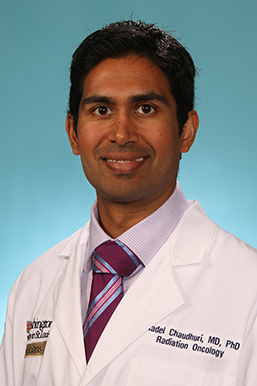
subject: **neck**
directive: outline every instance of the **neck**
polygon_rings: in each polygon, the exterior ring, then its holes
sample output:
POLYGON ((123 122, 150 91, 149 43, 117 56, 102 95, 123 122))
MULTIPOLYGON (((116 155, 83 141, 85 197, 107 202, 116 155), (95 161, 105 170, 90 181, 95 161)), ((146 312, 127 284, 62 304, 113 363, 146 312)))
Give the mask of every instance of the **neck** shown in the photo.
POLYGON ((173 192, 167 191, 167 194, 156 200, 144 204, 132 203, 120 203, 109 201, 97 195, 98 201, 98 205, 100 224, 101 226, 108 235, 114 239, 118 237, 123 233, 150 215, 162 205, 170 196, 173 192))

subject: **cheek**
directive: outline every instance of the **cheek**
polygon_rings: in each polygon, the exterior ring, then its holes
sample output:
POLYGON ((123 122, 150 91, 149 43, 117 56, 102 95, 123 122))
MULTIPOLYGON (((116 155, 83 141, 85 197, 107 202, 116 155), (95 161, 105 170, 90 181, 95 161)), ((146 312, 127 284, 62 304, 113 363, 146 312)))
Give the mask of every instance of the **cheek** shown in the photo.
POLYGON ((160 130, 158 129, 155 136, 152 138, 152 142, 155 149, 157 154, 157 152, 164 157, 168 154, 172 155, 175 151, 175 154, 177 148, 179 152, 179 141, 177 136, 173 135, 170 131, 166 131, 160 130))
POLYGON ((78 141, 80 152, 82 155, 86 156, 93 153, 96 147, 98 146, 101 141, 99 137, 99 132, 98 134, 96 130, 94 130, 84 127, 83 129, 78 132, 78 141))
POLYGON ((159 170, 166 170, 172 173, 173 170, 177 170, 179 164, 180 156, 180 145, 178 139, 173 137, 165 137, 165 139, 159 139, 158 143, 157 141, 156 143, 156 159, 158 163, 158 166, 159 170))

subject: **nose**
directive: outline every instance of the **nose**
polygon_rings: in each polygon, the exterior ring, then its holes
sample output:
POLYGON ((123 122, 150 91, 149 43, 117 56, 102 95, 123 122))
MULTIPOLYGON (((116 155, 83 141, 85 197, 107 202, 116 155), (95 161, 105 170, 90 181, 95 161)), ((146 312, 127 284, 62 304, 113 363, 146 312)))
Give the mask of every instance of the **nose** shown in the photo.
POLYGON ((128 113, 124 112, 120 112, 115 118, 112 123, 112 126, 107 136, 107 139, 111 142, 116 142, 118 145, 123 146, 127 144, 128 143, 132 142, 136 143, 139 139, 135 124, 132 123, 132 120, 128 113))

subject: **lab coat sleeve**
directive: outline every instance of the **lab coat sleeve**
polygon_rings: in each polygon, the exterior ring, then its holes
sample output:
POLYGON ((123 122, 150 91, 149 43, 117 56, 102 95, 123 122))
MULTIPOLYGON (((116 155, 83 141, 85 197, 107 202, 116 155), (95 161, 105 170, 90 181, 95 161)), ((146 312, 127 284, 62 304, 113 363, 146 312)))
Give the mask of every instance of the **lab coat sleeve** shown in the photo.
MULTIPOLYGON (((5 334, 4 334, 1 345, 0 352, 0 381, 3 386, 6 386, 7 384, 7 375, 6 362, 5 351, 6 353, 5 344, 5 334)), ((12 383, 9 384, 13 384, 13 381, 12 383)))
POLYGON ((8 300, 7 312, 6 317, 5 325, 5 329, 0 349, 0 386, 15 386, 15 380, 16 374, 18 377, 19 370, 15 375, 14 362, 14 355, 15 355, 14 351, 15 347, 13 339, 13 326, 15 314, 16 293, 18 293, 18 289, 22 275, 22 273, 11 289, 8 300))

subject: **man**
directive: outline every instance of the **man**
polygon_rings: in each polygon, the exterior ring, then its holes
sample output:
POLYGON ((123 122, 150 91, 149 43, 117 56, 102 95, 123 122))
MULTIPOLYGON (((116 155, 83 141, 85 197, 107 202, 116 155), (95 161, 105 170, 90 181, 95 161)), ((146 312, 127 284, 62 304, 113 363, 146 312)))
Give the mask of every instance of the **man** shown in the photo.
POLYGON ((208 219, 198 201, 187 201, 176 180, 181 154, 188 152, 194 141, 198 126, 198 117, 194 107, 194 88, 195 66, 186 49, 172 37, 157 27, 139 22, 128 21, 112 24, 86 38, 74 53, 71 68, 71 85, 66 127, 73 153, 80 156, 85 175, 96 190, 97 200, 92 209, 90 222, 82 229, 47 252, 26 268, 12 288, 9 299, 5 332, 1 348, 0 367, 1 385, 63 385, 148 385, 243 385, 254 386, 257 380, 257 323, 257 288, 256 284, 257 254, 255 250, 222 229, 208 219))

